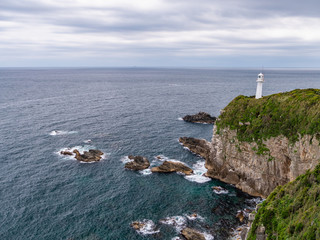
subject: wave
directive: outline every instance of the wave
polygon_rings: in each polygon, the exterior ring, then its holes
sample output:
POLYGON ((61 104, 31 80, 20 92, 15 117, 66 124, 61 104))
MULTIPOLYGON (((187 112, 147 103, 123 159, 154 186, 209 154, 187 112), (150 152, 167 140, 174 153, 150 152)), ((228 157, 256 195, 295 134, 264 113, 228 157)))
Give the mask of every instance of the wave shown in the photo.
POLYGON ((58 130, 54 130, 50 132, 49 135, 54 136, 61 135, 65 135, 74 134, 78 132, 76 131, 68 131, 58 130))
POLYGON ((135 230, 140 234, 145 235, 155 234, 160 232, 160 230, 156 229, 156 226, 152 220, 145 219, 139 223, 141 223, 144 225, 140 228, 135 230))
POLYGON ((201 216, 195 213, 194 214, 188 215, 185 216, 189 219, 188 220, 194 221, 195 220, 205 221, 203 220, 205 219, 201 216))
MULTIPOLYGON (((194 220, 198 219, 202 221, 204 220, 204 218, 196 214, 192 214, 192 215, 179 216, 175 216, 169 217, 159 220, 159 223, 169 225, 174 227, 177 233, 179 233, 185 228, 188 226, 188 219, 193 221, 194 220)), ((214 238, 212 235, 206 232, 197 231, 202 234, 203 234, 206 240, 213 240, 214 238)), ((175 237, 171 239, 173 240, 173 239, 177 240, 181 238, 178 237, 175 237)))
POLYGON ((206 232, 201 232, 204 236, 206 240, 213 240, 214 238, 212 235, 206 232))
POLYGON ((179 121, 183 121, 183 118, 181 117, 178 118, 179 121))
POLYGON ((168 217, 160 220, 159 222, 162 224, 164 224, 168 225, 173 226, 178 233, 180 233, 187 225, 187 218, 183 216, 171 216, 173 217, 168 217))
POLYGON ((143 175, 148 175, 152 174, 151 170, 149 167, 148 169, 140 170, 139 173, 143 175))
POLYGON ((126 163, 134 161, 131 159, 130 160, 128 156, 125 156, 121 158, 120 161, 125 164, 126 163))
POLYGON ((191 175, 186 175, 185 178, 186 179, 190 181, 199 183, 203 183, 211 181, 211 178, 204 176, 204 175, 207 171, 207 169, 205 167, 205 161, 198 160, 192 167, 194 173, 191 175))
POLYGON ((219 195, 222 194, 228 194, 229 192, 229 191, 219 186, 215 186, 217 187, 213 187, 213 192, 219 195))

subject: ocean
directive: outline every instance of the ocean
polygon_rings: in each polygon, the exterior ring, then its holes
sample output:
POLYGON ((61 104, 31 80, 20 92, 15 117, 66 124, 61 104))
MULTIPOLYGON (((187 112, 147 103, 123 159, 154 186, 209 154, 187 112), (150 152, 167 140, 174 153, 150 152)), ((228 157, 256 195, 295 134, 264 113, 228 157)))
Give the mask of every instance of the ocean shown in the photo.
MULTIPOLYGON (((215 116, 237 95, 254 96, 259 69, 187 69, 137 68, 61 68, 0 68, 0 240, 43 239, 93 239, 178 239, 179 231, 187 226, 204 233, 207 239, 225 239, 231 228, 240 224, 235 217, 238 210, 253 207, 255 199, 227 184, 204 177, 204 160, 184 149, 178 142, 179 137, 187 136, 211 140, 213 125, 188 123, 181 120, 184 115, 205 111, 215 116), (194 169, 195 175, 188 177, 177 173, 165 174, 152 173, 148 170, 137 172, 123 169, 128 155, 141 155, 147 157, 155 166, 167 159, 183 162, 194 169), (82 163, 58 153, 64 148, 77 148, 81 150, 98 149, 105 153, 104 158, 98 163, 82 163), (134 221, 144 221, 147 227, 138 232, 129 226, 134 221), (223 195, 212 192, 212 186, 221 186, 227 190, 223 195), (195 212, 198 217, 191 217, 195 212)), ((265 69, 264 95, 301 88, 320 88, 320 69, 265 69)))

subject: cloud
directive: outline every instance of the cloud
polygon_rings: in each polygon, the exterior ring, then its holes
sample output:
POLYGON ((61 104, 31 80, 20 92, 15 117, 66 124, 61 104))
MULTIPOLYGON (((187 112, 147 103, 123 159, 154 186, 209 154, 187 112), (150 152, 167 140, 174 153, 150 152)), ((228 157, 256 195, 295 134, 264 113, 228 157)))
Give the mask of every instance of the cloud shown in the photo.
POLYGON ((320 32, 316 30, 320 24, 319 12, 320 3, 312 0, 305 2, 288 0, 278 1, 230 0, 226 2, 215 0, 176 0, 172 1, 166 0, 90 0, 0 0, 0 64, 15 65, 15 61, 32 63, 32 59, 42 59, 50 65, 55 61, 62 63, 64 59, 74 59, 74 64, 77 64, 77 59, 82 59, 80 63, 94 59, 99 59, 102 64, 122 60, 123 65, 130 64, 127 58, 138 59, 140 63, 147 65, 151 62, 156 62, 161 65, 170 64, 167 60, 162 63, 158 61, 150 61, 150 59, 173 59, 193 58, 197 61, 201 59, 235 58, 241 56, 246 57, 251 56, 261 60, 261 56, 286 57, 318 57, 320 50, 320 32))

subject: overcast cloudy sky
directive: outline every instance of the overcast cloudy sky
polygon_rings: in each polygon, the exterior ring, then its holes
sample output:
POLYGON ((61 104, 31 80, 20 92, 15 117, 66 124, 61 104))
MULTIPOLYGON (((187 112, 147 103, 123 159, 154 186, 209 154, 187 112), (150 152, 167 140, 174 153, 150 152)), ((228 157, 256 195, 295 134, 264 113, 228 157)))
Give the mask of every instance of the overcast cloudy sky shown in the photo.
POLYGON ((0 0, 0 67, 13 66, 140 66, 179 67, 320 67, 320 0, 270 0, 266 1, 250 0, 94 0, 0 0))

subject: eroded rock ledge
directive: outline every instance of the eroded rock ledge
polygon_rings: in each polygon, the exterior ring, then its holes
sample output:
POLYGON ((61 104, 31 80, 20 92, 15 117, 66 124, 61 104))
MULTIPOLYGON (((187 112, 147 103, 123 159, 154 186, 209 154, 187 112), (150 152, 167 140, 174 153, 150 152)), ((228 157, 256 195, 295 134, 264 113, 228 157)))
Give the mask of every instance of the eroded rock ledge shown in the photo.
POLYGON ((154 172, 165 173, 178 172, 183 173, 187 175, 191 175, 193 172, 193 170, 184 164, 179 162, 167 161, 166 160, 163 164, 157 167, 155 167, 151 168, 151 171, 154 172))
POLYGON ((179 141, 183 146, 187 148, 192 152, 204 158, 205 159, 209 159, 210 155, 211 148, 211 144, 207 141, 203 139, 199 139, 188 137, 181 137, 180 136, 179 141))
POLYGON ((216 117, 212 117, 210 114, 203 112, 199 112, 198 114, 192 115, 187 115, 183 117, 183 120, 188 122, 197 123, 203 123, 212 124, 216 121, 216 117))
POLYGON ((137 171, 147 169, 150 165, 150 163, 148 159, 144 157, 140 156, 135 156, 129 155, 128 158, 133 161, 128 162, 125 164, 125 168, 137 171))

